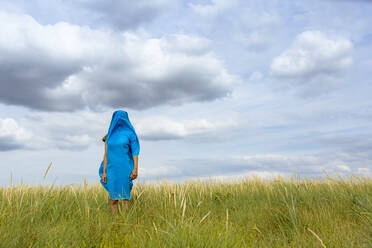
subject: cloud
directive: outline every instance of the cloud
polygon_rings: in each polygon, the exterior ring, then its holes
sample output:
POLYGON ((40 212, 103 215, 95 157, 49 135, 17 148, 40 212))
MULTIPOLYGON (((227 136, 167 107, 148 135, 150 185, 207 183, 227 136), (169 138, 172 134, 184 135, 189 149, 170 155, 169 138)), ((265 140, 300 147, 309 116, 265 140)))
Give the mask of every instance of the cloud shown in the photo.
POLYGON ((256 71, 252 73, 251 73, 249 77, 249 80, 252 81, 257 81, 262 79, 263 78, 263 74, 260 72, 256 71))
POLYGON ((136 123, 137 128, 136 129, 141 139, 146 140, 152 141, 169 140, 174 140, 183 139, 187 137, 200 134, 204 134, 216 132, 216 130, 235 125, 235 123, 227 120, 223 122, 214 123, 209 121, 205 119, 195 119, 179 121, 174 120, 164 116, 155 116, 153 117, 148 117, 144 119, 140 119, 136 120, 137 124, 136 123))
POLYGON ((56 144, 55 144, 58 148, 63 150, 80 151, 87 149, 92 142, 92 141, 91 137, 86 134, 82 135, 68 135, 60 137, 60 138, 56 144))
POLYGON ((251 170, 253 171, 243 172, 236 175, 225 175, 211 176, 197 177, 202 181, 206 181, 210 180, 215 181, 231 182, 238 181, 249 178, 253 178, 253 179, 257 178, 262 179, 271 179, 279 177, 288 177, 289 175, 285 173, 277 171, 276 172, 272 171, 259 171, 251 170))
POLYGON ((344 38, 328 35, 320 31, 307 31, 298 35, 290 48, 285 51, 279 56, 274 58, 271 64, 271 72, 276 76, 286 78, 305 78, 309 79, 321 75, 332 75, 343 71, 351 66, 353 62, 352 55, 353 44, 348 40, 344 38))
POLYGON ((178 2, 177 0, 154 0, 150 1, 144 0, 138 0, 134 1, 130 0, 85 0, 71 1, 71 0, 67 2, 75 7, 79 7, 83 10, 88 10, 92 12, 90 15, 87 15, 88 19, 93 13, 94 19, 92 20, 99 24, 108 25, 121 30, 132 29, 144 23, 153 21, 157 17, 177 6, 178 2))
POLYGON ((55 113, 47 112, 36 112, 26 115, 26 119, 23 120, 23 125, 27 127, 38 135, 31 140, 30 145, 33 149, 42 150, 53 148, 61 150, 78 151, 82 151, 88 149, 93 144, 103 145, 101 140, 108 128, 110 118, 103 119, 103 116, 111 116, 111 112, 98 114, 93 112, 83 111, 78 111, 74 113, 59 112, 55 113))
POLYGON ((235 6, 239 1, 237 0, 211 0, 211 4, 204 5, 202 4, 194 4, 190 3, 188 4, 191 9, 198 14, 204 17, 214 17, 223 12, 235 6))
POLYGON ((171 52, 182 54, 186 53, 187 54, 194 55, 198 56, 204 54, 209 48, 211 44, 210 40, 203 37, 191 36, 183 34, 173 34, 175 35, 171 35, 165 36, 162 40, 162 47, 168 51, 171 52))
POLYGON ((352 169, 343 161, 331 160, 323 156, 315 155, 292 155, 270 154, 254 154, 256 155, 233 156, 210 158, 200 158, 169 160, 166 164, 159 167, 147 168, 143 168, 141 177, 145 180, 157 178, 157 179, 166 178, 172 180, 183 180, 193 178, 200 178, 205 179, 209 177, 216 178, 222 178, 231 179, 243 176, 255 175, 262 178, 262 177, 287 176, 295 174, 301 177, 309 176, 310 177, 316 177, 325 176, 325 172, 330 175, 344 175, 350 172, 358 173, 364 170, 359 168, 352 169))
POLYGON ((272 36, 273 35, 268 32, 260 31, 255 30, 257 31, 249 31, 245 33, 242 32, 240 33, 235 34, 235 39, 246 48, 252 50, 256 52, 264 51, 272 42, 273 40, 272 36))
POLYGON ((33 1, 1 0, 0 4, 1 10, 28 14, 34 17, 39 23, 48 24, 54 24, 61 21, 78 24, 83 26, 86 25, 93 28, 105 28, 116 30, 133 30, 145 24, 153 22, 159 17, 175 9, 180 4, 180 0, 154 0, 150 1, 144 0, 75 0, 37 0, 33 1))
POLYGON ((62 22, 52 25, 40 25, 32 17, 25 15, 7 14, 0 11, 0 29, 7 34, 0 37, 0 94, 0 101, 6 104, 18 105, 46 111, 74 111, 88 108, 94 111, 101 111, 110 107, 116 108, 123 107, 140 110, 162 105, 179 105, 189 102, 198 102, 209 101, 229 96, 234 86, 241 81, 239 77, 228 73, 223 63, 209 48, 210 41, 202 37, 179 34, 165 35, 159 38, 153 38, 143 30, 136 32, 112 33, 108 31, 95 30, 62 22))
POLYGON ((372 134, 366 133, 366 132, 357 134, 359 132, 355 131, 352 133, 345 133, 347 132, 336 134, 328 134, 319 136, 317 139, 318 142, 329 147, 333 147, 346 153, 347 154, 352 154, 356 157, 360 157, 361 161, 367 158, 372 160, 372 134))
POLYGON ((365 176, 371 176, 372 174, 370 168, 363 167, 359 167, 361 168, 358 168, 358 173, 359 173, 365 176))
MULTIPOLYGON (((101 113, 82 111, 78 111, 74 113, 64 112, 35 112, 31 114, 27 114, 25 119, 21 122, 25 129, 38 134, 28 141, 28 147, 37 150, 43 150, 53 148, 60 150, 79 151, 87 150, 92 145, 103 146, 101 139, 108 130, 112 115, 112 111, 101 113)), ((212 137, 228 128, 237 126, 236 122, 227 118, 222 121, 215 121, 204 118, 196 119, 177 119, 161 115, 149 116, 144 117, 130 117, 132 123, 139 137, 140 141, 161 141, 178 140, 187 141, 192 140, 193 142, 198 141, 198 137, 204 137, 203 142, 205 142, 205 137, 212 137)))
POLYGON ((233 36, 234 40, 235 40, 245 48, 257 52, 261 52, 266 51, 272 45, 275 40, 274 35, 276 34, 278 26, 280 26, 281 20, 280 16, 277 13, 273 12, 262 11, 258 13, 254 10, 247 8, 242 12, 250 14, 244 14, 241 18, 236 21, 235 25, 237 29, 233 36))
POLYGON ((361 2, 372 3, 372 0, 327 0, 329 1, 337 2, 341 2, 356 3, 361 2))
POLYGON ((32 138, 33 134, 29 131, 19 125, 14 119, 10 118, 5 118, 7 119, 0 119, 0 152, 3 151, 7 151, 19 149, 23 149, 23 148, 27 147, 27 142, 32 138))

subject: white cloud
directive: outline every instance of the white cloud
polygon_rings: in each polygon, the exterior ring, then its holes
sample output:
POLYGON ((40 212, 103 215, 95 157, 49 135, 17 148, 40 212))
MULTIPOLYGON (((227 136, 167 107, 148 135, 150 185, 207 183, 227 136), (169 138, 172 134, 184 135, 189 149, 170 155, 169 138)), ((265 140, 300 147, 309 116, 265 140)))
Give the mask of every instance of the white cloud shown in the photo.
POLYGON ((168 51, 173 52, 192 54, 196 55, 205 53, 209 48, 211 44, 211 40, 208 39, 203 37, 191 36, 183 34, 173 34, 169 35, 165 35, 161 41, 161 47, 168 51))
POLYGON ((276 39, 274 37, 281 22, 281 18, 277 13, 264 11, 257 13, 257 11, 248 8, 241 11, 245 13, 241 18, 237 18, 235 25, 237 29, 233 36, 234 40, 240 43, 243 47, 248 49, 252 51, 258 52, 267 51, 276 39))
POLYGON ((11 14, 0 12, 0 27, 6 35, 0 36, 0 100, 5 103, 19 105, 42 110, 71 111, 87 107, 96 110, 101 110, 107 107, 125 107, 135 109, 145 109, 160 105, 179 105, 187 102, 202 101, 209 101, 228 96, 236 84, 241 82, 239 77, 229 74, 226 69, 223 62, 219 60, 217 56, 209 50, 210 41, 202 37, 180 34, 168 35, 158 38, 153 38, 145 31, 116 33, 77 26, 66 23, 58 23, 54 25, 40 25, 31 16, 11 14), (16 85, 19 91, 12 90, 16 85))
POLYGON ((358 168, 357 172, 361 174, 365 174, 366 175, 370 174, 370 169, 365 167, 361 167, 359 168, 358 168))
POLYGON ((27 131, 22 127, 20 127, 16 121, 14 119, 10 118, 5 118, 7 119, 0 119, 0 137, 10 137, 10 136, 19 141, 23 141, 31 138, 32 134, 28 131, 27 131))
POLYGON ((338 73, 346 69, 351 66, 353 62, 352 55, 353 44, 347 39, 340 37, 329 35, 320 31, 307 31, 298 35, 290 48, 285 51, 279 56, 274 58, 271 64, 271 70, 273 75, 281 77, 294 77, 311 78, 318 75, 338 73))
POLYGON ((252 30, 257 29, 267 29, 267 28, 271 29, 271 28, 279 25, 281 21, 281 19, 278 13, 274 11, 258 11, 254 9, 246 8, 245 12, 250 14, 248 14, 244 15, 242 19, 243 22, 241 24, 244 28, 252 30))
POLYGON ((205 181, 211 180, 214 181, 231 182, 240 181, 244 179, 257 179, 255 178, 264 179, 272 179, 280 177, 280 178, 284 178, 290 176, 286 173, 284 173, 279 171, 273 172, 275 171, 259 171, 251 170, 253 171, 243 172, 233 175, 227 175, 209 176, 205 176, 199 177, 200 180, 205 181))
POLYGON ((273 41, 272 34, 268 33, 269 32, 257 31, 250 31, 246 33, 243 33, 243 32, 235 34, 235 39, 241 44, 245 47, 254 51, 262 51, 266 49, 272 42, 273 41))
POLYGON ((250 74, 252 75, 249 76, 249 80, 252 81, 257 81, 262 79, 263 78, 263 74, 260 72, 257 71, 250 74))
POLYGON ((235 125, 236 124, 232 121, 227 120, 223 122, 211 122, 205 119, 192 119, 180 121, 181 120, 174 120, 165 116, 154 116, 152 117, 148 117, 144 119, 140 119, 136 120, 136 128, 141 138, 145 140, 154 140, 152 141, 164 140, 181 139, 191 135, 212 132, 222 128, 235 125))
POLYGON ((204 5, 202 4, 195 4, 189 3, 189 7, 198 14, 204 17, 214 17, 223 12, 235 6, 239 1, 237 0, 211 0, 211 4, 204 5))
POLYGON ((12 118, 6 118, 4 119, 0 119, 0 151, 9 150, 11 150, 23 148, 27 146, 27 142, 33 137, 33 134, 29 131, 22 127, 12 118))
POLYGON ((281 178, 285 178, 291 176, 288 174, 283 172, 277 171, 278 172, 272 171, 256 171, 254 170, 241 172, 237 174, 217 175, 209 174, 211 175, 196 175, 190 178, 187 174, 174 178, 166 175, 178 174, 180 172, 175 168, 161 167, 159 168, 145 168, 139 169, 141 178, 145 178, 144 182, 149 181, 154 181, 161 180, 165 179, 170 182, 176 181, 177 182, 179 181, 198 180, 206 182, 210 181, 215 182, 215 181, 220 182, 226 182, 231 183, 243 180, 256 179, 261 179, 268 180, 280 177, 281 178))
POLYGON ((340 164, 342 165, 339 165, 336 167, 342 171, 351 171, 350 167, 349 166, 345 164, 340 164))

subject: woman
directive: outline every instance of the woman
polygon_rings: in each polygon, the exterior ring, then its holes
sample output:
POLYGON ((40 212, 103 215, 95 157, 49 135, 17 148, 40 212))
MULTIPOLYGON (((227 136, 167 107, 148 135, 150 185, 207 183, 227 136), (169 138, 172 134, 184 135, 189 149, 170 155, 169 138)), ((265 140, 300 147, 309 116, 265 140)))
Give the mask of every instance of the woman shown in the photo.
POLYGON ((111 204, 111 210, 114 215, 118 214, 118 203, 119 199, 123 199, 126 210, 129 210, 129 201, 131 198, 131 190, 133 186, 132 180, 136 179, 138 175, 138 156, 140 149, 140 145, 134 128, 129 120, 127 111, 117 110, 113 114, 109 129, 106 135, 102 139, 105 143, 105 153, 103 161, 101 163, 99 170, 100 181, 103 186, 109 193, 109 200, 111 204))

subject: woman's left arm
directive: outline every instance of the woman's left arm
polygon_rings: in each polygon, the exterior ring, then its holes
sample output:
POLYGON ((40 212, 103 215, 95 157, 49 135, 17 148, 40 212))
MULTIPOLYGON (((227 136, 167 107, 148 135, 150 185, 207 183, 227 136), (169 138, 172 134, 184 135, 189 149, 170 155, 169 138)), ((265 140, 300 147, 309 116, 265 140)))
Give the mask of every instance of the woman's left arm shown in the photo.
POLYGON ((134 166, 134 168, 131 174, 131 178, 132 180, 137 178, 138 174, 138 155, 134 155, 136 156, 133 156, 134 166))
POLYGON ((134 132, 131 136, 130 134, 130 144, 133 158, 134 164, 134 168, 132 172, 130 177, 132 180, 137 178, 138 174, 138 157, 140 150, 140 146, 138 138, 136 134, 134 132))

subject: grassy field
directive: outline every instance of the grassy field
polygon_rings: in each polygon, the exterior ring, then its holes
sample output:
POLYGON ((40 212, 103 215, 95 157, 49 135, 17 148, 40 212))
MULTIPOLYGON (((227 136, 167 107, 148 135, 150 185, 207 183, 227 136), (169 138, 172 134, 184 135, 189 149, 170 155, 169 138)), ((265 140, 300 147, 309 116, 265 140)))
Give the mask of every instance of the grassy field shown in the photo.
POLYGON ((119 216, 112 216, 107 199, 107 193, 99 183, 77 186, 31 186, 23 184, 0 188, 0 247, 160 247, 342 247, 372 247, 372 178, 351 176, 346 179, 328 176, 321 179, 276 178, 269 181, 251 177, 230 183, 219 181, 202 182, 198 180, 190 181, 180 184, 161 183, 143 184, 135 182, 133 187, 130 212, 125 212, 121 201, 119 208, 120 212, 119 216))

